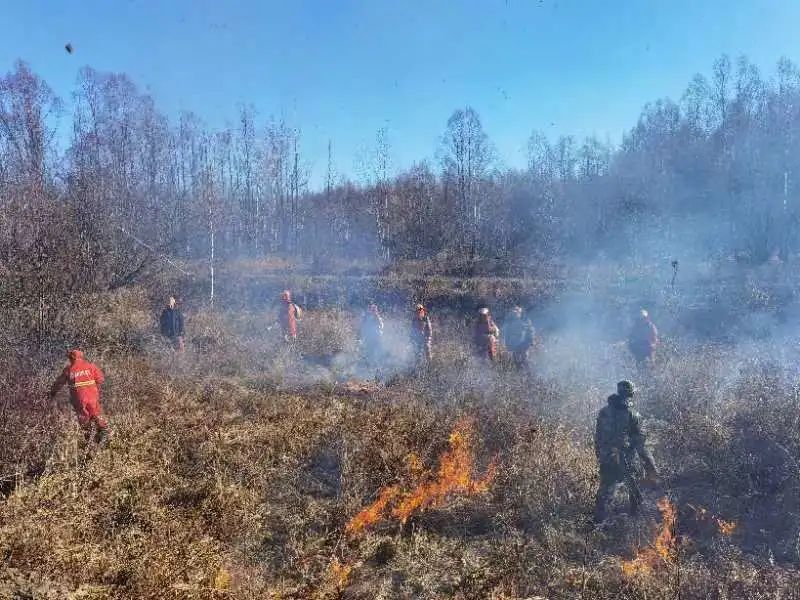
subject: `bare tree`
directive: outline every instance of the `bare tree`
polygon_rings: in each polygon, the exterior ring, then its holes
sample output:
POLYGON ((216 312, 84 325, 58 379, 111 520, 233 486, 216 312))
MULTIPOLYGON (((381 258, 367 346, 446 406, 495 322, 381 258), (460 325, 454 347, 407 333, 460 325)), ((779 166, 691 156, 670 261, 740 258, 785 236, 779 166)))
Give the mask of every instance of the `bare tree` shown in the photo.
POLYGON ((478 115, 474 109, 468 108, 455 110, 448 120, 446 129, 441 142, 441 159, 444 177, 454 186, 462 225, 462 240, 468 240, 472 258, 476 257, 478 251, 481 214, 481 182, 488 170, 493 158, 493 152, 478 115))
POLYGON ((26 63, 18 61, 13 71, 0 78, 0 155, 3 165, 2 175, 6 181, 24 182, 42 188, 48 175, 48 168, 52 166, 53 144, 57 121, 62 109, 62 103, 54 94, 46 82, 34 74, 26 63))

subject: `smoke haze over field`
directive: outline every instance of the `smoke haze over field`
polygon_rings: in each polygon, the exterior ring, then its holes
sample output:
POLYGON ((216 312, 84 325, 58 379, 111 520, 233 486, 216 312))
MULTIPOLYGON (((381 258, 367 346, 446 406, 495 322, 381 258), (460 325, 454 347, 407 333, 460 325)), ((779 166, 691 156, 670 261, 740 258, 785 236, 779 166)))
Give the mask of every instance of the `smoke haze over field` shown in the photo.
MULTIPOLYGON (((629 269, 677 260, 685 265, 732 260, 751 265, 787 260, 798 252, 800 139, 790 133, 800 122, 800 72, 790 59, 782 58, 765 74, 748 58, 723 55, 713 62, 708 74, 692 77, 681 97, 648 102, 618 147, 591 136, 584 139, 532 131, 528 140, 526 169, 510 168, 500 162, 482 115, 468 104, 443 114, 434 134, 435 160, 423 160, 397 174, 391 168, 391 139, 385 127, 378 131, 365 163, 369 176, 359 183, 337 178, 331 154, 323 190, 312 191, 303 131, 287 120, 260 115, 249 104, 240 105, 236 124, 214 129, 193 113, 170 119, 160 111, 156 101, 125 74, 86 68, 79 70, 71 116, 46 81, 22 61, 2 78, 3 138, 0 150, 6 168, 0 175, 16 219, 57 219, 66 236, 90 241, 79 246, 96 272, 85 275, 98 286, 121 286, 140 274, 143 258, 155 249, 175 258, 196 259, 281 256, 293 263, 309 263, 317 273, 331 273, 333 264, 363 264, 374 271, 404 261, 425 275, 532 275, 556 265, 611 262, 629 269), (66 145, 57 144, 57 124, 63 116, 71 117, 72 135, 66 145), (108 228, 92 229, 95 214, 109 218, 108 228), (26 147, 15 143, 19 138, 32 140, 26 147), (29 119, 22 106, 35 106, 29 119), (47 198, 41 205, 25 200, 47 198)), ((34 242, 22 238, 20 247, 31 248, 34 242)))
POLYGON ((788 2, 601 3, 509 0, 237 3, 41 3, 8 6, 0 85, 0 349, 7 358, 0 398, 0 597, 112 597, 463 598, 759 598, 792 597, 800 587, 800 71, 796 29, 800 5, 788 2), (635 492, 641 465, 618 458, 634 444, 636 416, 617 405, 611 453, 594 446, 598 413, 623 378, 635 383, 635 404, 657 465, 638 515, 623 513, 617 497, 604 524, 592 523, 593 499, 606 496, 609 470, 635 492), (106 446, 95 446, 74 398, 47 396, 67 349, 79 347, 106 372, 99 399, 114 432, 106 446), (673 543, 661 563, 645 549, 656 520, 673 543), (529 323, 511 320, 518 304, 536 329, 527 363, 522 349, 531 339, 529 323), (168 296, 180 297, 185 322, 173 311, 158 319, 168 296), (359 514, 372 524, 354 537, 347 532, 359 514), (413 321, 418 301, 432 320, 432 344, 427 321, 413 321), (662 342, 647 322, 636 318, 647 309, 662 342))

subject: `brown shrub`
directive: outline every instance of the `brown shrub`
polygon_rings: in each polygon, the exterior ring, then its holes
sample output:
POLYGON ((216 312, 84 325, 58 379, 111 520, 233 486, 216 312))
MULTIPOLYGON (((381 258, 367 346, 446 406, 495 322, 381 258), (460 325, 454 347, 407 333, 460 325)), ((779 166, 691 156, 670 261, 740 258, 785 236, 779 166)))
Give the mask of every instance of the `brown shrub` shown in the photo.
MULTIPOLYGON (((700 347, 688 352, 666 346, 657 366, 636 378, 641 387, 641 405, 663 476, 663 490, 646 493, 645 517, 636 521, 613 520, 605 530, 589 525, 597 478, 590 437, 594 411, 603 404, 604 391, 576 367, 563 382, 476 364, 470 357, 464 321, 440 321, 438 357, 431 371, 369 388, 366 394, 332 382, 331 368, 300 359, 264 333, 268 312, 232 314, 191 313, 189 336, 213 339, 212 351, 191 345, 184 356, 174 356, 153 336, 148 300, 133 294, 108 305, 90 353, 109 374, 104 400, 115 434, 108 448, 87 454, 71 414, 39 401, 53 373, 48 369, 18 377, 2 410, 1 472, 20 473, 0 501, 0 595, 26 597, 168 598, 335 597, 360 598, 557 598, 788 597, 800 582, 795 544, 798 526, 796 388, 771 368, 749 368, 731 376, 732 353, 722 348, 700 347), (386 485, 409 482, 409 454, 433 469, 453 426, 462 417, 473 417, 478 431, 477 461, 480 473, 495 456, 499 471, 489 494, 460 497, 412 517, 405 526, 389 519, 357 540, 344 536, 344 525, 386 485), (656 496, 666 492, 679 507, 678 534, 682 541, 675 564, 631 580, 622 576, 618 562, 652 539, 656 496), (689 503, 740 524, 729 539, 693 523, 689 503), (124 336, 114 328, 127 328, 144 340, 136 353, 124 353, 124 336), (286 365, 298 373, 299 386, 287 386, 286 365)), ((352 353, 354 317, 342 311, 308 311, 301 351, 310 357, 352 353)))

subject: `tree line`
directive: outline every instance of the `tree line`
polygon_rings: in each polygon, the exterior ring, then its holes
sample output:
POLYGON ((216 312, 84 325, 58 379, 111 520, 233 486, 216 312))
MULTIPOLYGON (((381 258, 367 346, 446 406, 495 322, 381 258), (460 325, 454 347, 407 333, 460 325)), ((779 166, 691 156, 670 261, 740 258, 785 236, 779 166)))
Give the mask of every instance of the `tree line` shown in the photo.
POLYGON ((43 323, 54 298, 80 290, 99 290, 125 286, 150 268, 154 254, 185 258, 285 255, 321 264, 330 259, 388 261, 443 258, 443 264, 487 259, 529 264, 604 256, 654 259, 677 251, 707 255, 734 255, 754 263, 797 251, 798 186, 800 73, 789 59, 780 59, 774 73, 766 78, 744 56, 733 62, 725 55, 715 62, 709 76, 695 75, 680 100, 662 99, 648 104, 618 147, 593 137, 582 140, 566 135, 553 140, 534 130, 527 143, 527 169, 503 168, 475 109, 457 108, 443 125, 435 161, 421 161, 397 173, 391 167, 391 141, 386 130, 378 131, 373 146, 364 158, 360 182, 337 176, 330 144, 323 189, 311 190, 300 130, 280 119, 258 120, 253 106, 240 106, 235 124, 212 131, 196 114, 186 113, 171 121, 126 75, 82 69, 77 76, 71 115, 46 82, 21 61, 0 79, 0 254, 4 298, 23 308, 34 322, 43 323))

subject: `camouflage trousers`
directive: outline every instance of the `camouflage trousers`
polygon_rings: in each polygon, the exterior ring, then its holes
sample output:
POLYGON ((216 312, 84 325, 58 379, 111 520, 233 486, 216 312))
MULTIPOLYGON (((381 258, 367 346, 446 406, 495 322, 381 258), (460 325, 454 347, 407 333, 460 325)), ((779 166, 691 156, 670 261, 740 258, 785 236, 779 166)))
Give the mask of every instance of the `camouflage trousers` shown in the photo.
POLYGON ((642 494, 634 477, 627 465, 614 463, 600 464, 600 483, 596 498, 595 515, 595 523, 603 522, 607 517, 608 506, 618 486, 623 485, 627 488, 631 515, 637 515, 642 502, 642 494))

